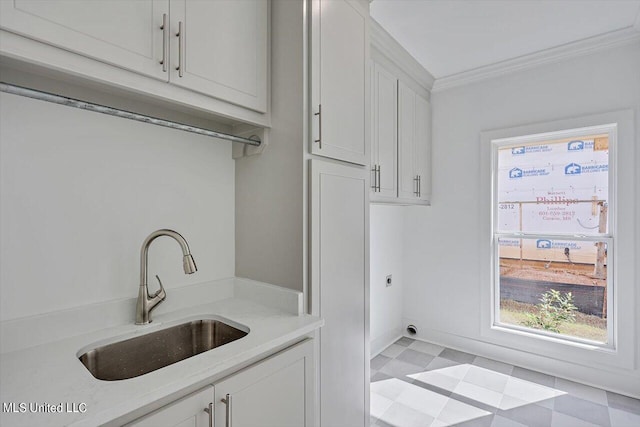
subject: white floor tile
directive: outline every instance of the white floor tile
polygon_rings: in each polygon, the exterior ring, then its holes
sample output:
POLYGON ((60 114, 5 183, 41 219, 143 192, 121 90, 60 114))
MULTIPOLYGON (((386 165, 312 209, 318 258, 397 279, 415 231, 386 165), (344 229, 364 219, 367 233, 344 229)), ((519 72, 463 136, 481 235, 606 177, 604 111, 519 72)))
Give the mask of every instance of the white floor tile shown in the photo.
POLYGON ((460 364, 458 365, 452 366, 439 369, 431 371, 432 372, 437 372, 444 375, 462 380, 468 372, 471 365, 467 364, 460 364))
POLYGON ((518 398, 507 395, 503 395, 501 401, 499 405, 499 408, 503 410, 508 410, 527 405, 528 403, 518 398))
POLYGON ((436 418, 440 413, 450 398, 423 388, 416 386, 412 386, 412 387, 403 391, 397 399, 397 402, 431 416, 431 417, 436 418))
POLYGON ((431 425, 434 419, 426 414, 420 412, 399 403, 394 403, 379 419, 386 423, 394 426, 411 427, 427 427, 431 425))
POLYGON ((510 377, 507 382, 504 392, 507 395, 523 400, 528 403, 533 403, 566 394, 566 392, 558 390, 521 379, 510 377))
POLYGON ((370 415, 374 417, 379 418, 384 414, 394 402, 394 401, 378 394, 372 392, 370 396, 370 415))
POLYGON ((463 381, 471 383, 494 391, 499 393, 503 392, 507 382, 510 377, 507 375, 476 366, 470 366, 469 370, 463 379, 463 381))
POLYGON ((491 415, 490 412, 450 399, 447 403, 438 417, 437 420, 445 423, 452 424, 460 423, 466 421, 468 421, 485 416, 491 415))
POLYGON ((393 400, 397 399, 400 394, 404 391, 412 387, 416 387, 405 381, 395 378, 388 379, 371 383, 370 388, 371 392, 376 393, 389 399, 393 400))
POLYGON ((496 408, 498 408, 500 404, 503 395, 502 394, 477 385, 462 381, 457 386, 454 390, 455 393, 496 408))
POLYGON ((460 379, 444 375, 436 371, 431 371, 410 375, 410 377, 425 384, 432 385, 448 391, 453 391, 458 384, 460 383, 460 379))

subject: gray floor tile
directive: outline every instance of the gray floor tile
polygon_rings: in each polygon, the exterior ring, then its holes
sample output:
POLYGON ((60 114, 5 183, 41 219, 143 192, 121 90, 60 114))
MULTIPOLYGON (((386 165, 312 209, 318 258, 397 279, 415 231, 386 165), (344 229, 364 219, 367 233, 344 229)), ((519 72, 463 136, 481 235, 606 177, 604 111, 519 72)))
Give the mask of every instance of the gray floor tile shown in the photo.
POLYGON ((522 424, 510 419, 503 417, 499 415, 494 415, 493 417, 493 421, 491 425, 491 427, 528 427, 524 424, 522 424))
POLYGON ((394 343, 381 352, 381 354, 388 357, 393 358, 397 357, 399 354, 406 350, 406 346, 402 346, 394 343))
POLYGON ((468 421, 456 424, 454 426, 461 427, 491 427, 493 422, 494 415, 492 414, 482 417, 478 418, 468 421))
POLYGON ((438 356, 444 349, 444 347, 434 344, 422 341, 416 340, 409 346, 410 349, 418 351, 429 354, 433 356, 438 356))
POLYGON ((555 398, 554 405, 554 410, 597 425, 606 427, 610 426, 610 422, 608 408, 599 404, 569 395, 565 395, 555 398))
POLYGON ((407 347, 412 344, 415 340, 407 337, 403 337, 401 338, 394 343, 400 345, 407 347))
POLYGON ((552 412, 550 409, 534 404, 528 404, 530 405, 520 406, 506 411, 500 410, 497 415, 513 420, 531 427, 550 427, 552 416, 552 412))
POLYGON ((408 379, 412 381, 412 379, 407 377, 409 375, 419 373, 424 371, 423 367, 412 364, 402 361, 394 359, 385 364, 380 370, 378 371, 394 377, 404 379, 408 379))
POLYGON ((621 410, 610 407, 609 410, 611 425, 614 427, 635 427, 640 426, 640 415, 634 413, 621 410))
POLYGON ((404 337, 397 341, 371 360, 371 373, 372 391, 382 391, 381 387, 393 387, 389 380, 438 393, 433 399, 444 399, 447 403, 435 420, 432 416, 436 414, 414 399, 386 396, 388 409, 376 406, 380 410, 371 416, 371 427, 402 427, 425 426, 442 427, 450 425, 492 427, 591 427, 595 425, 605 427, 640 427, 640 400, 562 379, 471 354, 404 337), (499 405, 502 409, 494 407, 493 394, 501 393, 504 376, 508 376, 499 405), (451 384, 444 382, 443 378, 450 380, 451 384))
POLYGON ((507 375, 511 375, 514 368, 514 366, 512 365, 500 362, 490 359, 478 356, 473 360, 473 365, 488 369, 493 371, 507 375))
POLYGON ((556 378, 555 389, 567 392, 573 396, 606 406, 608 406, 607 396, 606 391, 571 381, 560 378, 556 378))
POLYGON ((424 353, 413 350, 409 348, 402 353, 395 359, 407 362, 407 363, 411 363, 418 366, 425 367, 434 359, 434 356, 429 355, 424 353))
POLYGON ((431 391, 432 391, 444 396, 449 397, 452 393, 451 391, 437 386, 429 383, 423 382, 418 379, 411 384, 431 391))
POLYGON ((374 382, 383 381, 394 377, 381 372, 376 372, 371 378, 371 382, 374 382))
POLYGON ((443 358, 438 356, 433 359, 426 368, 427 371, 432 371, 441 369, 445 369, 449 367, 460 365, 460 363, 458 363, 452 360, 443 358))
POLYGON ((513 371, 511 375, 514 377, 522 379, 542 385, 553 388, 555 385, 555 377, 549 375, 534 371, 519 367, 514 367, 513 371))
POLYGON ((376 422, 375 427, 401 427, 395 425, 389 424, 380 419, 379 418, 376 422))
POLYGON ((393 358, 389 357, 379 354, 371 360, 370 364, 371 368, 371 370, 379 370, 388 362, 393 358))
POLYGON ((564 414, 560 412, 554 411, 552 414, 552 418, 551 427, 599 427, 598 425, 564 414))
POLYGON ((640 415, 640 400, 612 392, 608 391, 607 392, 608 405, 613 408, 619 409, 636 414, 636 415, 640 415))
POLYGON ((449 397, 458 401, 484 410, 488 412, 495 413, 499 412, 499 408, 492 406, 476 400, 463 395, 458 394, 453 391, 449 397))
POLYGON ((459 363, 466 363, 471 364, 474 360, 476 356, 471 354, 447 348, 446 348, 440 353, 439 357, 449 359, 459 363))

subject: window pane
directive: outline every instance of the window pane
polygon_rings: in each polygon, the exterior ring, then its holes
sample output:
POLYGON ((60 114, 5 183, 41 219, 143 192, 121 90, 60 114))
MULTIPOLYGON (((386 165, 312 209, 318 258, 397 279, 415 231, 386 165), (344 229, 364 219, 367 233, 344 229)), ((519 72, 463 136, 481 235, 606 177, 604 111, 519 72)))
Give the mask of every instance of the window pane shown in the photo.
POLYGON ((607 217, 608 191, 609 144, 607 135, 593 135, 577 139, 554 140, 533 145, 523 145, 502 147, 498 149, 497 192, 497 232, 517 232, 551 234, 573 234, 590 235, 608 233, 607 217))
POLYGON ((592 241, 560 239, 524 238, 499 238, 498 245, 500 266, 499 279, 500 310, 499 317, 501 324, 512 325, 537 329, 573 337, 607 343, 607 243, 603 241, 592 241))

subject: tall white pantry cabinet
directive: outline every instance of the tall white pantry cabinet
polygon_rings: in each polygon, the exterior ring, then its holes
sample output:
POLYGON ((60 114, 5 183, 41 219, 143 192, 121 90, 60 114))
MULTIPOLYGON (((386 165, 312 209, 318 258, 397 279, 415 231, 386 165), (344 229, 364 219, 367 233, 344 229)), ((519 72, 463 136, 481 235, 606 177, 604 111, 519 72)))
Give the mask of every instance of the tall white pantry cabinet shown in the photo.
POLYGON ((369 423, 369 175, 369 6, 367 0, 311 0, 310 63, 311 84, 310 109, 310 181, 309 192, 311 313, 325 318, 325 326, 320 329, 318 354, 320 425, 324 427, 365 426, 369 423))

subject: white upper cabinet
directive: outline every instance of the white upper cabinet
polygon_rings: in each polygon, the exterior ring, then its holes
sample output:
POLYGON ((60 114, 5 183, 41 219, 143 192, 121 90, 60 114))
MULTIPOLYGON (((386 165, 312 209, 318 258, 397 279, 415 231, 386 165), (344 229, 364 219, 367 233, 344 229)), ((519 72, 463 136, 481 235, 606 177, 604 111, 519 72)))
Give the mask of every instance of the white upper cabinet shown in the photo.
POLYGON ((371 178, 370 200, 374 203, 385 203, 419 205, 429 205, 431 197, 431 109, 429 100, 430 92, 434 79, 421 65, 376 22, 372 19, 371 26, 372 87, 371 106, 372 133, 371 178))
POLYGON ((416 200, 428 202, 431 190, 430 173, 430 146, 431 124, 431 112, 429 102, 418 94, 402 81, 398 81, 398 142, 399 176, 398 197, 401 199, 416 200))
POLYGON ((163 56, 163 18, 169 14, 169 0, 125 1, 97 0, 87 1, 65 0, 16 0, 12 1, 0 1, 0 26, 5 29, 36 40, 149 76, 164 80, 168 80, 168 74, 160 63, 163 56))
POLYGON ((420 201, 426 202, 430 202, 431 196, 431 128, 432 116, 430 102, 418 95, 416 95, 415 114, 416 119, 415 126, 415 139, 416 143, 415 148, 415 162, 414 167, 415 173, 418 177, 417 183, 418 187, 418 192, 417 196, 420 201))
POLYGON ((397 82, 396 77, 379 64, 373 62, 372 67, 372 141, 371 154, 372 176, 371 180, 373 192, 370 197, 374 198, 379 195, 385 197, 397 197, 397 180, 398 176, 397 161, 397 82))
POLYGON ((244 123, 269 124, 268 110, 269 48, 269 0, 138 0, 132 1, 90 0, 1 0, 0 5, 0 28, 3 32, 0 42, 0 55, 5 56, 106 84, 164 101, 172 101, 181 108, 190 107, 244 123))
POLYGON ((267 112, 267 100, 268 5, 266 0, 171 0, 170 13, 172 24, 171 50, 172 54, 171 83, 229 101, 260 112, 267 112))
POLYGON ((353 0, 311 0, 312 19, 311 40, 311 87, 312 132, 311 153, 362 165, 368 164, 369 156, 367 140, 369 67, 368 63, 369 41, 369 25, 368 2, 353 0))

